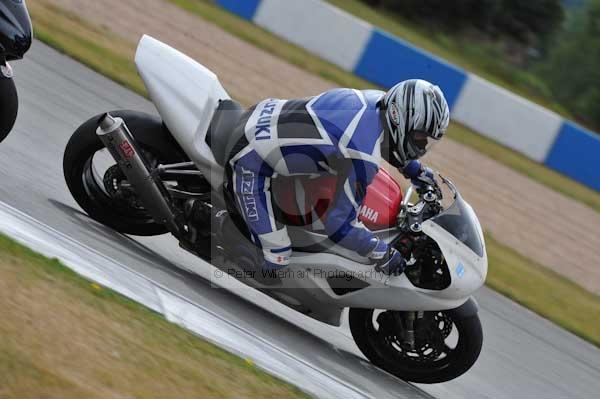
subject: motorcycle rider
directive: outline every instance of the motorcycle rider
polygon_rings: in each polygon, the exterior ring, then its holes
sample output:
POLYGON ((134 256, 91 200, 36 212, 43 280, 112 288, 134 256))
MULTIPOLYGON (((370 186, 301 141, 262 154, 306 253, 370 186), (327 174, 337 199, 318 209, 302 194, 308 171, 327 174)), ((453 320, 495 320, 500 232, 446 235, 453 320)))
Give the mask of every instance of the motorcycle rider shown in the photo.
POLYGON ((279 176, 327 174, 336 174, 338 183, 334 200, 327 212, 324 222, 325 231, 332 241, 370 259, 378 272, 397 275, 403 272, 406 262, 398 251, 379 239, 358 220, 359 209, 369 185, 379 169, 382 158, 397 168, 417 186, 436 184, 433 171, 416 160, 426 153, 432 143, 441 140, 449 123, 449 107, 440 88, 424 80, 414 79, 401 82, 386 92, 374 90, 334 89, 310 98, 290 100, 267 99, 250 108, 242 117, 236 128, 245 132, 228 157, 228 184, 235 196, 239 210, 249 228, 254 243, 262 249, 265 270, 277 270, 289 265, 292 249, 286 227, 278 221, 275 214, 271 192, 271 180, 279 176))

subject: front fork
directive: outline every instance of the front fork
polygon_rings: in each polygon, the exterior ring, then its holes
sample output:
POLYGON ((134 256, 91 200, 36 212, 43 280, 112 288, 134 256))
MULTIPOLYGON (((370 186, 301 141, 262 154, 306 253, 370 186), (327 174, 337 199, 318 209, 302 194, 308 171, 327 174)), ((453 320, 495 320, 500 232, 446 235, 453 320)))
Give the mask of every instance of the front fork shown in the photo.
POLYGON ((112 116, 108 112, 101 118, 96 132, 99 138, 115 160, 140 199, 143 206, 152 216, 156 222, 165 225, 176 238, 183 240, 188 228, 183 221, 183 216, 172 204, 170 196, 160 177, 152 173, 148 162, 122 118, 112 116))
POLYGON ((410 311, 400 312, 394 311, 389 313, 395 324, 395 329, 400 332, 403 343, 407 346, 408 349, 413 350, 415 349, 415 323, 419 321, 424 318, 424 311, 410 311))
MULTIPOLYGON (((424 311, 409 311, 401 312, 393 311, 391 314, 395 329, 399 330, 404 343, 411 350, 415 350, 415 331, 418 327, 419 323, 426 321, 426 315, 424 311)), ((457 308, 449 310, 455 318, 466 318, 475 316, 478 313, 479 307, 477 303, 473 297, 470 297, 464 304, 457 308)), ((380 322, 385 322, 383 318, 380 322)))

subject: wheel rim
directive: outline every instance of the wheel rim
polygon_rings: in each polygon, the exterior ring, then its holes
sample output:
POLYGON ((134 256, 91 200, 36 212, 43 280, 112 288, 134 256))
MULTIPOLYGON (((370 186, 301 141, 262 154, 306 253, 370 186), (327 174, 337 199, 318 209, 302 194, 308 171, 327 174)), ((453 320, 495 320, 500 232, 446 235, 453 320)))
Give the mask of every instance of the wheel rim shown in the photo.
POLYGON ((146 223, 154 223, 153 219, 146 209, 140 204, 137 197, 125 196, 119 189, 119 185, 126 181, 125 177, 106 148, 101 148, 92 154, 85 162, 82 171, 82 181, 83 187, 89 197, 102 207, 109 208, 112 213, 116 213, 123 218, 130 220, 135 219, 137 223, 141 222, 146 223))
POLYGON ((448 312, 425 312, 421 320, 415 320, 414 333, 414 345, 408 345, 406 337, 406 330, 401 321, 402 312, 390 311, 370 312, 370 316, 365 319, 368 343, 386 366, 396 369, 405 369, 414 372, 425 371, 429 373, 435 370, 440 370, 449 366, 456 355, 460 350, 461 340, 459 327, 452 319, 448 312))

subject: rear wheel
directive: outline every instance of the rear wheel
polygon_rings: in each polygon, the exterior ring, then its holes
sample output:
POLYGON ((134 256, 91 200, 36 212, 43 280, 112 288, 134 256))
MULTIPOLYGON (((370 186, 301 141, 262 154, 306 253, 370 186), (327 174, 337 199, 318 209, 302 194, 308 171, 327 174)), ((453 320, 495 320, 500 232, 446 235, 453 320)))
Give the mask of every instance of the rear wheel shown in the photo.
MULTIPOLYGON (((143 208, 126 180, 124 175, 96 134, 96 130, 100 115, 87 121, 74 132, 66 147, 63 160, 63 170, 67 185, 76 202, 94 219, 122 233, 144 236, 158 235, 169 232, 164 226, 155 222, 147 210, 143 208)), ((185 157, 164 126, 159 118, 139 112, 131 111, 113 111, 111 115, 121 117, 125 120, 129 129, 143 151, 145 156, 152 164, 180 162, 184 161, 185 157)))
POLYGON ((389 311, 381 311, 353 308, 350 312, 349 319, 351 332, 357 345, 364 355, 375 365, 404 380, 419 383, 439 383, 454 379, 466 372, 476 361, 480 353, 482 345, 482 328, 477 315, 463 317, 452 311, 424 312, 422 318, 414 319, 413 340, 407 328, 406 318, 407 312, 389 311))

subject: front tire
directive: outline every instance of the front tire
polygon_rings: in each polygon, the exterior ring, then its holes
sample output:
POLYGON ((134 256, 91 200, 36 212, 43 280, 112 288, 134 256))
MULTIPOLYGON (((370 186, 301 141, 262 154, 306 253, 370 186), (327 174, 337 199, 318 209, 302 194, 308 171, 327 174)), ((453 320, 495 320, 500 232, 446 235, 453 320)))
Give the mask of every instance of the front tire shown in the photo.
POLYGON ((449 381, 461 375, 471 368, 479 356, 482 347, 483 337, 481 324, 477 314, 464 317, 454 311, 425 312, 426 328, 415 329, 415 347, 408 348, 403 340, 401 323, 397 322, 402 312, 392 311, 384 311, 378 314, 372 309, 351 308, 349 316, 350 328, 354 339, 361 352, 375 365, 404 380, 419 383, 439 383, 449 381), (452 349, 445 341, 455 330, 458 335, 457 342, 452 349))
MULTIPOLYGON (((167 227, 156 223, 147 211, 133 200, 125 201, 115 198, 107 192, 106 184, 107 174, 100 176, 95 175, 93 164, 95 155, 105 148, 96 133, 101 114, 88 120, 77 129, 68 142, 63 159, 63 168, 65 180, 73 197, 86 213, 95 220, 122 233, 141 236, 150 236, 163 234, 168 232, 167 227)), ((158 117, 135 111, 115 111, 110 114, 115 117, 120 117, 124 119, 130 131, 146 155, 162 163, 181 162, 186 160, 182 152, 158 117)), ((109 178, 124 180, 118 167, 113 166, 109 178)), ((113 158, 109 158, 115 165, 113 158)))
POLYGON ((16 120, 18 111, 18 96, 15 84, 12 78, 7 78, 0 76, 0 143, 5 139, 12 129, 16 120))

